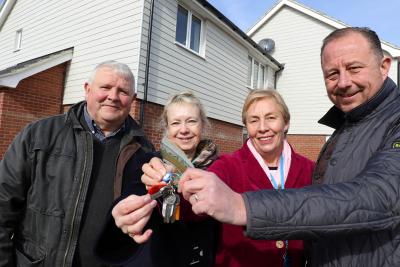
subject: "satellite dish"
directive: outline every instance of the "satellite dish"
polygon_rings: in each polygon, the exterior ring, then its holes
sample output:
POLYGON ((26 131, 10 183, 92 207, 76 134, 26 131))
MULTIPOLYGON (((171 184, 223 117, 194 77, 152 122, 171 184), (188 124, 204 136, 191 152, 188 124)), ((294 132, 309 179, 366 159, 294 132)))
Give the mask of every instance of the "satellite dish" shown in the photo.
POLYGON ((275 47, 275 43, 273 39, 267 38, 265 39, 263 39, 258 43, 260 47, 264 49, 267 52, 271 52, 273 51, 275 47))

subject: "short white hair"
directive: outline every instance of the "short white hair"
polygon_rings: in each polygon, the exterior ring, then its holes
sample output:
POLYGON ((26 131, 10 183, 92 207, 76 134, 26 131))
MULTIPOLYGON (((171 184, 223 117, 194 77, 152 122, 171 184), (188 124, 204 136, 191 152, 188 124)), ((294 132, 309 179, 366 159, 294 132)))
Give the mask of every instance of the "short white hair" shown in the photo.
POLYGON ((135 79, 133 74, 131 70, 128 65, 113 60, 109 60, 103 62, 99 64, 93 69, 88 78, 88 82, 91 84, 93 81, 96 74, 99 69, 105 68, 109 68, 118 73, 118 75, 122 76, 125 80, 130 81, 131 87, 133 91, 133 93, 136 93, 135 83, 135 79))

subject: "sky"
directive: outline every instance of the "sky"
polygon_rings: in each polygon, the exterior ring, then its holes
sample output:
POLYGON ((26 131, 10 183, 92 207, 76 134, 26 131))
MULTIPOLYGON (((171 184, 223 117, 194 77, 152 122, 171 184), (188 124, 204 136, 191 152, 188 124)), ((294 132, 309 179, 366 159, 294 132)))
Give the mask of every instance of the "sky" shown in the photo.
MULTIPOLYGON (((388 42, 400 48, 400 0, 307 0, 296 0, 300 3, 325 14, 350 26, 366 26, 377 32, 380 39, 388 42)), ((264 16, 266 12, 272 8, 279 0, 207 0, 209 2, 236 25, 245 32, 249 29, 264 16)))

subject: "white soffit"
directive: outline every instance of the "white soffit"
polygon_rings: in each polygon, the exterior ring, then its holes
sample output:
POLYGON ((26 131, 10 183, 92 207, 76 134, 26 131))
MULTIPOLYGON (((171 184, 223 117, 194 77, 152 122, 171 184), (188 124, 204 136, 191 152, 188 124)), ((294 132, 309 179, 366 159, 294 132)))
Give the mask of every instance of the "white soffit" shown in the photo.
POLYGON ((68 61, 72 59, 73 55, 73 47, 68 49, 63 50, 43 56, 23 62, 0 71, 0 87, 16 88, 18 84, 21 80, 53 67, 68 61))

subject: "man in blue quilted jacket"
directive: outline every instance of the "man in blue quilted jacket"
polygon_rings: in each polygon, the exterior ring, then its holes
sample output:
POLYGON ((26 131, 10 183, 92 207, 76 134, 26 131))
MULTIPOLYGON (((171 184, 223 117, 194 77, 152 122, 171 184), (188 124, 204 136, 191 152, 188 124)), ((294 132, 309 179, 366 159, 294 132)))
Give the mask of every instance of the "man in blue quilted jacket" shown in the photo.
POLYGON ((400 266, 400 95, 399 88, 388 76, 391 60, 383 54, 380 41, 375 32, 366 28, 344 28, 333 32, 325 38, 321 50, 321 63, 328 96, 334 105, 319 122, 335 129, 334 133, 322 149, 313 176, 314 185, 303 189, 269 190, 239 194, 232 191, 212 173, 192 169, 187 171, 181 181, 180 186, 185 198, 192 203, 194 212, 208 214, 223 222, 245 226, 245 234, 251 238, 280 240, 295 239, 303 239, 311 242, 311 266, 400 266))

